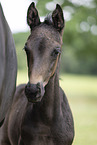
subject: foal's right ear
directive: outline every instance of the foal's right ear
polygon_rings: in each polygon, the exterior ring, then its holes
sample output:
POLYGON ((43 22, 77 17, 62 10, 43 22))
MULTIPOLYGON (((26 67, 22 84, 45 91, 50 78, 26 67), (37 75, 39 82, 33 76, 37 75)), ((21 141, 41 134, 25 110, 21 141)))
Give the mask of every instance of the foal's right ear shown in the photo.
POLYGON ((29 7, 27 13, 27 22, 30 27, 31 30, 31 32, 33 28, 41 23, 40 20, 37 9, 36 10, 34 2, 32 2, 29 7))

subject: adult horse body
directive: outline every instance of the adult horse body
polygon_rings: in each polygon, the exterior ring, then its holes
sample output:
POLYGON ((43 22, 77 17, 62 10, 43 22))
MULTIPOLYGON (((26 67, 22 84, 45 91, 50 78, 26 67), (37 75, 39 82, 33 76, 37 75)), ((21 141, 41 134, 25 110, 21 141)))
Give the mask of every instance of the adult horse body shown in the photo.
POLYGON ((29 81, 27 85, 22 85, 17 88, 14 98, 12 106, 7 116, 2 129, 2 134, 1 145, 58 145, 71 145, 74 137, 74 127, 72 115, 67 99, 63 91, 59 86, 59 64, 61 51, 62 41, 62 33, 64 26, 64 22, 63 13, 61 8, 58 4, 50 17, 49 15, 42 24, 39 18, 37 9, 35 7, 34 3, 31 3, 28 10, 27 17, 27 22, 31 29, 31 35, 29 36, 24 48, 27 54, 28 70, 29 81))
POLYGON ((15 47, 13 39, 12 34, 8 25, 4 16, 3 11, 0 3, 0 123, 1 121, 0 125, 2 124, 2 120, 3 121, 7 111, 11 105, 12 104, 12 100, 16 85, 16 79, 17 67, 17 63, 16 56, 15 47))

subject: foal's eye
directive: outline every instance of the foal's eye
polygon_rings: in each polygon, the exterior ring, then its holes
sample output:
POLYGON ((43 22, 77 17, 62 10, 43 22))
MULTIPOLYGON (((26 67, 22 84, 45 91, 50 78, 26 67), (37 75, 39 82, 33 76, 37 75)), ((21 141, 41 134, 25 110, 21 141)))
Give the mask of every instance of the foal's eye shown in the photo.
POLYGON ((54 49, 51 55, 54 57, 57 57, 60 53, 61 55, 61 49, 59 48, 55 48, 57 49, 54 49))
POLYGON ((29 64, 30 52, 26 44, 23 49, 25 50, 27 56, 27 60, 28 66, 29 68, 29 64))
POLYGON ((26 44, 23 49, 23 50, 27 51, 28 49, 26 44))
POLYGON ((25 50, 27 57, 31 56, 30 55, 30 52, 26 44, 23 49, 25 50))
POLYGON ((28 47, 25 45, 23 49, 24 49, 27 55, 30 53, 28 47))

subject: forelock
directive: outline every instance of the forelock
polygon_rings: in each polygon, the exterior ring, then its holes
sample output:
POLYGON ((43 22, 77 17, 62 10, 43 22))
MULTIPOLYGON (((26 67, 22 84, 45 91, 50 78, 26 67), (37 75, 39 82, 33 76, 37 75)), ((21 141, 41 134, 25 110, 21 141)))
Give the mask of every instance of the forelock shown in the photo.
POLYGON ((46 17, 44 21, 45 24, 52 25, 53 23, 52 17, 52 13, 49 13, 46 17))

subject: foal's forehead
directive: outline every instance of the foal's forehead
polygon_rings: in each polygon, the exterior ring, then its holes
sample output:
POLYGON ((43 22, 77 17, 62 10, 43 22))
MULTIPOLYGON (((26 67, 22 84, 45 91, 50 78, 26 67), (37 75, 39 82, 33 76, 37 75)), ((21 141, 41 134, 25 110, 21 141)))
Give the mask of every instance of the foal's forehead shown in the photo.
POLYGON ((30 41, 36 40, 37 42, 38 39, 42 39, 40 40, 45 39, 45 41, 52 42, 56 42, 61 44, 62 40, 60 33, 55 29, 53 27, 49 26, 48 26, 42 25, 44 26, 36 27, 34 30, 33 29, 29 38, 30 41))

